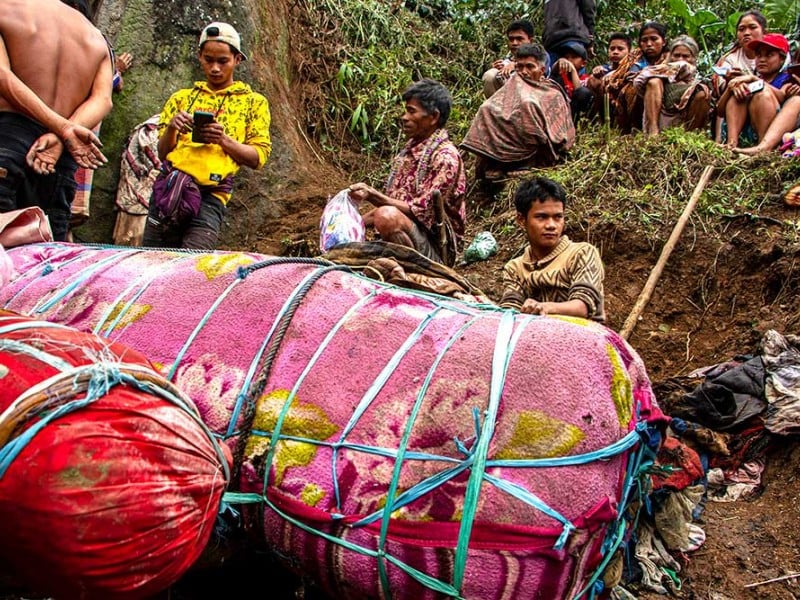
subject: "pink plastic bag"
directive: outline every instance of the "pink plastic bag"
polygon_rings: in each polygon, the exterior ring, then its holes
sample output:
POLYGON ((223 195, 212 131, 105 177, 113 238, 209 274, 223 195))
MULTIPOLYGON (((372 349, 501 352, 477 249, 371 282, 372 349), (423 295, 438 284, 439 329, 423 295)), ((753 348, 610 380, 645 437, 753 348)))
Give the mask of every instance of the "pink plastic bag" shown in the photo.
POLYGON ((365 226, 356 204, 350 197, 347 189, 343 189, 327 201, 320 220, 320 248, 323 253, 338 245, 351 242, 365 242, 365 226))

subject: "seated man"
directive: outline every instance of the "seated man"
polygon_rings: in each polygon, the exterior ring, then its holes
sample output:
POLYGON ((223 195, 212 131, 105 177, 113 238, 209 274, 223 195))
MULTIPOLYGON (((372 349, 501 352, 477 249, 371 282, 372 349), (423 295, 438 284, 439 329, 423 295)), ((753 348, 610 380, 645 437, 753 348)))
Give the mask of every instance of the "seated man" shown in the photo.
POLYGON ((413 248, 432 260, 453 266, 458 245, 465 231, 466 208, 465 203, 466 183, 461 155, 452 143, 445 128, 452 106, 452 96, 440 82, 424 79, 409 86, 402 95, 406 109, 400 120, 403 131, 409 142, 395 158, 383 194, 365 183, 357 183, 349 187, 350 197, 357 202, 366 201, 377 207, 364 215, 365 226, 373 226, 383 240, 413 248), (444 214, 437 215, 436 191, 439 195, 444 214), (436 227, 445 227, 446 243, 442 246, 440 234, 436 227))
POLYGON ((498 171, 509 171, 530 166, 553 165, 574 144, 575 131, 568 102, 564 92, 556 83, 543 77, 545 68, 545 49, 537 44, 520 46, 517 51, 516 71, 499 91, 483 102, 474 118, 462 143, 463 147, 478 156, 476 167, 476 178, 481 179, 494 177, 498 171))
POLYGON ((486 71, 482 77, 484 89, 484 96, 489 99, 508 79, 514 71, 516 51, 520 45, 532 43, 534 32, 533 24, 528 20, 515 20, 507 27, 506 34, 509 52, 505 57, 494 61, 491 68, 486 71))
POLYGON ((571 242, 564 234, 564 212, 567 200, 563 187, 556 182, 542 177, 537 177, 523 182, 518 186, 514 198, 517 222, 526 233, 529 244, 523 255, 509 261, 504 267, 503 280, 504 289, 500 304, 504 308, 516 309, 524 313, 544 315, 552 314, 581 317, 601 322, 605 321, 603 293, 604 268, 598 251, 592 244, 571 242))
POLYGON ((669 46, 668 62, 646 67, 635 77, 633 84, 644 100, 643 132, 648 135, 655 135, 669 127, 683 125, 686 130, 699 130, 707 127, 710 105, 710 92, 707 86, 701 82, 697 72, 696 64, 699 47, 693 38, 682 35, 675 38, 669 46))

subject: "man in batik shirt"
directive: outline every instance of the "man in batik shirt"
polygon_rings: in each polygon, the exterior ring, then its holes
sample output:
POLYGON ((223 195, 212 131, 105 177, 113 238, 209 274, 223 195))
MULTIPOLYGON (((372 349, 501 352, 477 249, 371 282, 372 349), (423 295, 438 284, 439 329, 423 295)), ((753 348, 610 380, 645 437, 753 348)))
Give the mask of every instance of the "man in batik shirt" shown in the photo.
POLYGON ((402 95, 406 109, 400 120, 402 128, 408 142, 395 158, 383 193, 364 183, 353 184, 349 189, 351 198, 357 202, 366 201, 376 207, 364 215, 365 225, 374 227, 382 240, 410 247, 434 261, 441 262, 443 250, 440 237, 434 230, 438 227, 445 227, 449 231, 446 253, 452 266, 456 249, 465 231, 465 199, 466 183, 462 159, 444 127, 450 114, 452 99, 447 89, 437 81, 424 79, 409 86, 402 95), (436 190, 441 196, 445 223, 440 223, 437 217, 434 196, 436 190))
POLYGON ((563 187, 555 181, 538 177, 522 182, 518 187, 514 198, 518 224, 526 233, 529 244, 522 256, 510 260, 504 267, 502 307, 515 309, 524 313, 544 315, 550 314, 576 316, 603 322, 605 318, 603 295, 604 268, 597 247, 585 242, 572 242, 564 234, 564 212, 567 200, 563 187))

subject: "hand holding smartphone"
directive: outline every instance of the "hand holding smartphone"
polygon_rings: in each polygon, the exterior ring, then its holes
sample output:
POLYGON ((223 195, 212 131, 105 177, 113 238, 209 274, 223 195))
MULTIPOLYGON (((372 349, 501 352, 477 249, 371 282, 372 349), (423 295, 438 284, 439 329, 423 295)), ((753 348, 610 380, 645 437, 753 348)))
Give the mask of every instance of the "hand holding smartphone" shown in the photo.
POLYGON ((214 122, 214 114, 209 112, 201 111, 195 111, 193 114, 193 119, 192 142, 199 143, 206 143, 198 129, 202 126, 214 122))
POLYGON ((787 68, 788 73, 795 76, 800 77, 800 63, 796 63, 794 64, 790 64, 787 68))

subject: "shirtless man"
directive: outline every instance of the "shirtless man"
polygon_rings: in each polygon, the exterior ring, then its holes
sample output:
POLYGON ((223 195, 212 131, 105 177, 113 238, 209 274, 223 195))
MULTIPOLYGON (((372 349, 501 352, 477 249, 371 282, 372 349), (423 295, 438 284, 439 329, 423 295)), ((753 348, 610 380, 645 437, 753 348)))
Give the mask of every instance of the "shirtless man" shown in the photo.
POLYGON ((74 189, 74 173, 77 167, 96 168, 107 161, 99 149, 100 141, 91 131, 110 112, 113 71, 109 49, 101 32, 89 22, 85 0, 0 0, 0 213, 38 204, 48 213, 55 240, 65 239, 74 189), (62 153, 65 145, 69 153, 62 153))

